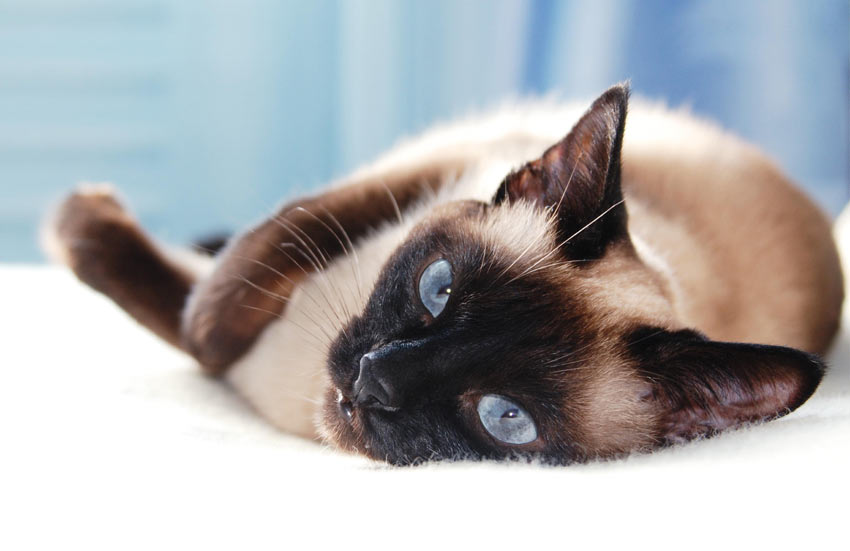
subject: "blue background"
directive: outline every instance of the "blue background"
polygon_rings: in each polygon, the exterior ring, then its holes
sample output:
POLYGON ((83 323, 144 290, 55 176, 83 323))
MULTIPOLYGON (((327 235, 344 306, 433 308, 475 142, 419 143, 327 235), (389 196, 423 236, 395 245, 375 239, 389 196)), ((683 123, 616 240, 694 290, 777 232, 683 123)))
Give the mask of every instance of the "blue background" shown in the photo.
POLYGON ((635 93, 688 105, 763 147, 833 215, 848 199, 848 49, 850 45, 850 4, 844 0, 600 0, 577 2, 542 0, 347 0, 278 1, 266 0, 0 0, 0 261, 40 260, 35 237, 38 221, 50 204, 80 180, 115 182, 144 223, 160 237, 181 243, 219 228, 237 229, 265 214, 284 197, 309 190, 368 161, 403 137, 438 122, 524 96, 547 94, 591 98, 613 83, 630 77, 635 93))

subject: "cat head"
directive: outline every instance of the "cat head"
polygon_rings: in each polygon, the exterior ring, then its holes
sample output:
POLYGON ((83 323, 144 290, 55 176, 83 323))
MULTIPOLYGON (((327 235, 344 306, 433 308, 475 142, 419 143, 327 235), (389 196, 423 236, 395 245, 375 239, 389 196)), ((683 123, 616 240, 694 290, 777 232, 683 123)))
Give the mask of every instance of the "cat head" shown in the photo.
POLYGON ((627 208, 620 186, 620 161, 629 89, 617 85, 598 98, 565 138, 545 151, 541 157, 506 175, 491 202, 462 201, 443 205, 417 226, 387 262, 363 311, 352 318, 330 348, 328 364, 331 382, 324 410, 324 432, 338 446, 399 465, 427 460, 531 457, 555 463, 567 463, 649 449, 710 434, 735 425, 778 417, 796 408, 812 394, 822 375, 823 365, 812 355, 782 347, 714 342, 676 323, 665 282, 639 258, 627 228, 627 208))

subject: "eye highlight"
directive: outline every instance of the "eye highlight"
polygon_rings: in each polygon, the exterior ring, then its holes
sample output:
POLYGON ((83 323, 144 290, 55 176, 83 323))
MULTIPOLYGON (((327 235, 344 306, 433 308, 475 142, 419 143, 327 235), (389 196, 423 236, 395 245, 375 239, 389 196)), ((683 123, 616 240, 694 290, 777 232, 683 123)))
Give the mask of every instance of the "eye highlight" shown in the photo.
POLYGON ((432 263, 425 269, 420 277, 418 289, 421 302, 430 313, 436 318, 443 311, 451 293, 451 287, 453 278, 451 265, 446 259, 439 259, 432 263))
POLYGON ((519 405, 500 395, 490 394, 484 396, 479 400, 477 410, 482 424, 489 434, 498 440, 508 444, 524 444, 529 443, 537 439, 536 425, 528 412, 519 405))

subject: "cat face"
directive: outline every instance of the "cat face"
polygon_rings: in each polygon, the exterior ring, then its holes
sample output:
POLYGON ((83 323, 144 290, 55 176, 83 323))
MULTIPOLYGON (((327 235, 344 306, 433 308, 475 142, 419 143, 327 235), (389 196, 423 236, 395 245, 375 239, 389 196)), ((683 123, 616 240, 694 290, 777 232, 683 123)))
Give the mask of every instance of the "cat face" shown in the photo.
POLYGON ((706 435, 740 423, 779 416, 805 401, 819 382, 823 366, 808 354, 784 348, 714 342, 676 324, 663 281, 641 262, 628 235, 626 209, 620 188, 620 157, 628 90, 617 86, 600 97, 566 137, 536 160, 507 175, 492 202, 456 202, 437 209, 413 231, 384 267, 364 310, 352 318, 331 347, 328 362, 331 383, 326 399, 324 425, 329 438, 343 448, 400 465, 426 460, 534 457, 558 464, 616 455, 706 435))

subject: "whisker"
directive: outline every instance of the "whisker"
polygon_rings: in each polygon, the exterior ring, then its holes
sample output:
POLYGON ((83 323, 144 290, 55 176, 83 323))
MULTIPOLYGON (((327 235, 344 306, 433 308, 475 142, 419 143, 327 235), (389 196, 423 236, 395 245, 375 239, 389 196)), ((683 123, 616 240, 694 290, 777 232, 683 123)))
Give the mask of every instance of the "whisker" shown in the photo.
POLYGON ((238 279, 243 282, 265 295, 284 304, 289 304, 289 298, 278 294, 268 290, 257 284, 251 281, 247 278, 243 276, 239 275, 235 275, 231 277, 238 279))
MULTIPOLYGON (((267 269, 292 285, 294 290, 296 288, 300 290, 306 298, 310 300, 319 312, 323 314, 330 325, 335 326, 334 322, 309 290, 308 286, 299 284, 283 273, 272 266, 257 259, 247 257, 240 255, 235 255, 234 257, 260 266, 267 269)), ((266 295, 285 304, 289 303, 291 297, 286 296, 275 293, 268 289, 264 288, 242 276, 234 276, 232 277, 237 278, 266 295)), ((318 323, 306 310, 301 310, 304 314, 316 327, 320 329, 325 336, 332 340, 325 329, 323 324, 318 323)), ((282 251, 299 268, 306 274, 309 275, 290 255, 282 251)), ((280 280, 276 284, 280 286, 280 280)), ((276 245, 269 243, 279 249, 276 245)), ((283 318, 279 314, 278 317, 283 318)))
MULTIPOLYGON (((290 301, 289 297, 285 297, 272 292, 253 282, 242 276, 234 276, 241 280, 265 295, 284 304, 288 304, 290 301)), ((301 310, 299 311, 320 330, 329 340, 333 340, 332 336, 328 334, 324 327, 320 324, 305 310, 301 310)), ((286 318, 282 315, 277 315, 281 319, 286 319, 289 321, 293 321, 289 318, 286 318)))
POLYGON ((644 341, 654 337, 665 332, 665 330, 663 329, 659 329, 631 343, 632 345, 637 344, 644 341))
POLYGON ((239 307, 258 311, 266 313, 271 315, 279 319, 284 319, 282 315, 278 313, 265 309, 245 304, 239 304, 239 307))
MULTIPOLYGON (((310 345, 313 346, 317 345, 319 346, 313 349, 321 353, 326 349, 325 343, 321 340, 312 332, 298 323, 289 319, 285 320, 302 330, 305 334, 316 341, 310 345)), ((240 307, 252 310, 263 312, 274 316, 279 319, 283 320, 284 318, 280 314, 261 308, 245 304, 239 304, 240 307)))
MULTIPOLYGON (((317 262, 313 264, 321 278, 326 283, 327 287, 330 292, 335 292, 340 306, 343 310, 343 315, 347 318, 351 318, 351 314, 347 310, 344 298, 341 295, 339 289, 331 284, 324 271, 329 262, 325 255, 308 234, 301 229, 285 220, 280 220, 276 219, 277 222, 294 236, 310 253, 317 262), (308 240, 312 243, 319 255, 326 261, 323 265, 309 245, 296 234, 294 230, 299 231, 308 240)), ((333 305, 329 305, 333 310, 333 305)))
MULTIPOLYGON (((323 313, 330 324, 334 325, 333 321, 328 315, 326 310, 321 306, 312 293, 308 292, 308 288, 304 284, 299 284, 273 267, 259 260, 240 256, 239 258, 251 262, 268 269, 297 288, 301 289, 304 294, 316 307, 319 311, 323 313)), ((306 276, 310 277, 310 272, 307 272, 300 264, 280 246, 272 243, 268 243, 281 252, 303 272, 306 276)), ((326 304, 328 301, 327 296, 326 298, 320 286, 317 290, 322 294, 326 304)))
POLYGON ((519 262, 529 250, 538 243, 531 242, 517 257, 514 261, 497 276, 497 280, 504 276, 508 272, 509 272, 511 268, 519 262))
MULTIPOLYGON (((309 278, 313 273, 317 273, 329 288, 331 286, 327 282, 327 278, 322 270, 318 269, 312 273, 303 268, 282 246, 288 245, 295 249, 298 253, 315 267, 317 266, 306 253, 299 247, 293 243, 283 243, 277 249, 298 266, 305 275, 309 278)), ((321 285, 317 285, 317 289, 324 300, 329 310, 334 316, 337 322, 340 326, 344 326, 344 322, 340 317, 332 302, 321 285)), ((321 307, 320 310, 325 311, 321 307)), ((331 322, 333 321, 328 317, 331 322)))
POLYGON ((557 216, 557 213, 560 209, 563 200, 569 188, 579 164, 585 152, 586 151, 582 150, 577 158, 570 175, 567 183, 564 188, 557 204, 554 210, 555 216, 557 216))
POLYGON ((328 209, 323 206, 323 210, 340 231, 348 244, 350 250, 355 262, 356 272, 356 277, 358 285, 358 292, 360 293, 360 297, 362 300, 362 275, 360 272, 360 261, 352 241, 348 233, 339 221, 328 209))
POLYGON ((529 268, 528 267, 525 271, 506 282, 505 285, 507 285, 515 281, 532 274, 540 271, 558 266, 562 264, 559 260, 533 269, 529 268))
POLYGON ((567 264, 575 264, 588 262, 592 262, 596 259, 578 259, 576 260, 558 260, 545 265, 536 267, 532 266, 528 268, 522 273, 516 276, 507 282, 506 285, 521 278, 537 272, 567 264))
POLYGON ((323 401, 319 399, 312 398, 307 395, 292 392, 288 392, 280 390, 276 390, 276 395, 279 395, 288 399, 295 400, 303 401, 319 406, 323 405, 323 401))
MULTIPOLYGON (((317 216, 302 206, 297 209, 300 210, 312 217, 331 233, 337 241, 345 254, 350 260, 352 251, 353 252, 353 245, 350 252, 342 240, 333 229, 317 216)), ((355 285, 358 291, 361 292, 360 287, 360 283, 358 270, 354 270, 356 266, 352 263, 348 263, 352 266, 352 273, 355 279, 355 285)), ((356 259, 356 252, 355 257, 356 259)))
POLYGON ((304 248, 310 255, 312 259, 311 263, 316 272, 322 272, 326 266, 322 261, 324 258, 323 254, 321 259, 319 258, 309 244, 302 239, 296 232, 296 230, 300 232, 312 242, 314 247, 318 248, 305 232, 293 224, 284 219, 276 218, 273 220, 279 225, 290 233, 304 248))
MULTIPOLYGON (((535 268, 542 262, 549 258, 552 254, 571 239, 589 227, 610 210, 618 205, 614 205, 599 216, 554 249, 548 253, 542 256, 532 264, 522 273, 505 283, 505 285, 509 284, 529 274, 536 272, 535 268)), ((558 217, 558 213, 569 189, 584 152, 583 150, 577 158, 566 184, 557 203, 550 211, 548 218, 549 223, 554 223, 558 217)), ((536 243, 530 243, 511 264, 498 275, 496 279, 498 280, 511 270, 527 253, 536 243)))
POLYGON ((544 261, 560 250, 563 245, 568 244, 571 240, 579 235, 598 221, 613 209, 624 203, 624 199, 621 200, 612 205, 576 232, 553 248, 551 251, 544 255, 528 268, 526 272, 535 268, 540 263, 544 261))
POLYGON ((386 184, 384 180, 380 180, 380 183, 385 190, 391 201, 393 205, 399 224, 403 224, 404 222, 402 214, 397 201, 394 195, 390 189, 386 184))
MULTIPOLYGON (((612 205, 591 221, 572 235, 565 240, 562 244, 567 244, 571 240, 579 235, 603 217, 609 212, 620 205, 624 203, 625 199, 622 199, 612 205)), ((557 247, 560 248, 561 244, 557 247)))
MULTIPOLYGON (((321 285, 316 285, 315 289, 319 294, 328 308, 323 307, 309 291, 309 287, 303 283, 296 285, 314 305, 327 321, 330 326, 344 328, 344 324, 336 311, 333 307, 331 301, 325 293, 321 285)), ((291 256, 283 246, 287 245, 299 252, 302 256, 306 255, 294 243, 283 243, 280 247, 276 246, 279 252, 283 254, 301 270, 309 280, 311 273, 304 269, 296 259, 291 256)), ((317 326, 321 325, 314 321, 317 326)))

